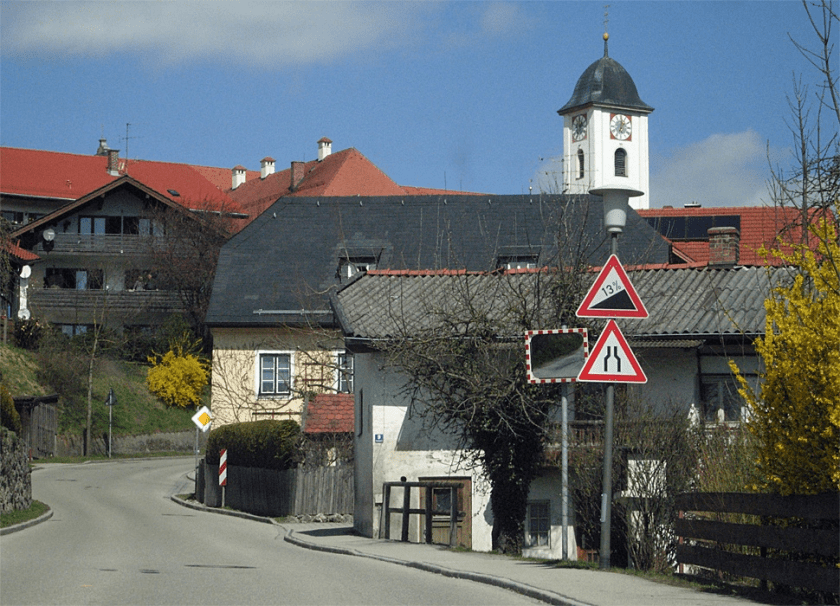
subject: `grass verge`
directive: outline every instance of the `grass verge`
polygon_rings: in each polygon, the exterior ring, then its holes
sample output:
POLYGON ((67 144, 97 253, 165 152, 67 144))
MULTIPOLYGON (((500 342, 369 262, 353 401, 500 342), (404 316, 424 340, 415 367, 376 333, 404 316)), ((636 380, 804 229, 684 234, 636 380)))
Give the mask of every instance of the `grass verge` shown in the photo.
POLYGON ((31 505, 28 509, 22 510, 17 510, 12 512, 0 514, 0 528, 4 528, 29 521, 35 519, 49 511, 49 506, 37 500, 33 500, 31 505))

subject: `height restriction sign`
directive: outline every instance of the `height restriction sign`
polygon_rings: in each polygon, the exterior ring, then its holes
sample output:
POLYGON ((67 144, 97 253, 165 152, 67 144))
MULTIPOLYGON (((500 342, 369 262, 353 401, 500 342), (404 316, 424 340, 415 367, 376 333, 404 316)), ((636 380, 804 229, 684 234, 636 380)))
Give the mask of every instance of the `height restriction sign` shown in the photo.
POLYGON ((611 255, 576 312, 577 317, 588 318, 648 318, 648 313, 645 307, 616 255, 611 255))
POLYGON ((611 319, 594 346, 577 378, 580 382, 643 383, 647 383, 647 378, 615 321, 611 319))

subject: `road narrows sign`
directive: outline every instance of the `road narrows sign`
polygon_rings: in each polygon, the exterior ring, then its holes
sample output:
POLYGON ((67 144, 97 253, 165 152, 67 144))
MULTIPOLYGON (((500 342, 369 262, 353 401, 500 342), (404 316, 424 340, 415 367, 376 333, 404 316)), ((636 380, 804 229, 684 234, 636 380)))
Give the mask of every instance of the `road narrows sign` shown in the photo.
POLYGON ((219 479, 219 486, 226 486, 227 480, 227 453, 225 448, 220 451, 219 479))
POLYGON ((580 305, 576 313, 577 317, 588 318, 648 318, 648 313, 637 292, 633 286, 627 274, 616 255, 611 255, 580 305))
POLYGON ((647 378, 615 321, 611 318, 592 349, 577 379, 582 382, 642 383, 647 383, 647 378))

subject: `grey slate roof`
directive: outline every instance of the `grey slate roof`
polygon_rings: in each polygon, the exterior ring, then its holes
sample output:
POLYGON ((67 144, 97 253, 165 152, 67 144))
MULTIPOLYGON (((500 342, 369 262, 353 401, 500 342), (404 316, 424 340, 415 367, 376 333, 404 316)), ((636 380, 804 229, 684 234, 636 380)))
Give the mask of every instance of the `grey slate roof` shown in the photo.
POLYGON ((629 74, 618 62, 604 54, 605 56, 591 64, 583 73, 577 82, 571 98, 558 112, 562 115, 590 104, 615 107, 636 110, 645 113, 652 112, 654 108, 643 102, 639 96, 636 86, 629 74))
MULTIPOLYGON (((642 320, 617 320, 622 331, 628 337, 651 340, 661 347, 668 340, 672 346, 697 346, 696 339, 751 338, 764 333, 766 317, 764 303, 772 285, 789 276, 787 268, 732 267, 631 270, 627 274, 649 313, 649 318, 642 320)), ((471 303, 486 310, 490 317, 503 319, 508 311, 503 297, 532 290, 539 278, 533 273, 464 275, 384 275, 374 273, 362 277, 337 292, 332 300, 344 334, 349 340, 374 341, 433 328, 441 317, 438 312, 448 308, 458 313, 459 302, 466 299, 461 294, 469 290, 471 303)), ((551 329, 559 326, 540 326, 535 328, 551 329)), ((516 318, 511 317, 512 326, 516 326, 516 318)), ((602 320, 595 320, 595 325, 603 325, 602 320)))
MULTIPOLYGON (((462 269, 481 272, 495 269, 498 254, 539 253, 539 264, 550 263, 556 258, 559 231, 582 231, 586 258, 594 265, 605 262, 610 252, 603 228, 602 198, 595 196, 534 195, 521 196, 455 195, 447 196, 282 198, 222 247, 206 321, 211 326, 266 326, 315 320, 324 323, 332 322, 328 296, 340 283, 337 274, 339 259, 347 256, 374 257, 379 269, 462 269)), ((668 257, 668 243, 633 211, 628 212, 628 225, 620 243, 628 262, 665 263, 668 257)), ((576 236, 561 240, 563 247, 573 247, 581 241, 576 236)))

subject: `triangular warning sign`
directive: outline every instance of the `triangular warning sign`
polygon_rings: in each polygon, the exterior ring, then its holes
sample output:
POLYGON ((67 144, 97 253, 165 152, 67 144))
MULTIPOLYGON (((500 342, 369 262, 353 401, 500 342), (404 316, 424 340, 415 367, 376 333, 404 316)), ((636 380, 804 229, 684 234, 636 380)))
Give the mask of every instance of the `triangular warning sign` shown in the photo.
POLYGON ((583 382, 643 383, 647 383, 647 378, 615 321, 611 318, 594 346, 576 380, 583 382))
POLYGON ((648 318, 648 313, 645 307, 616 255, 611 255, 607 262, 604 266, 576 312, 577 317, 590 318, 648 318))

